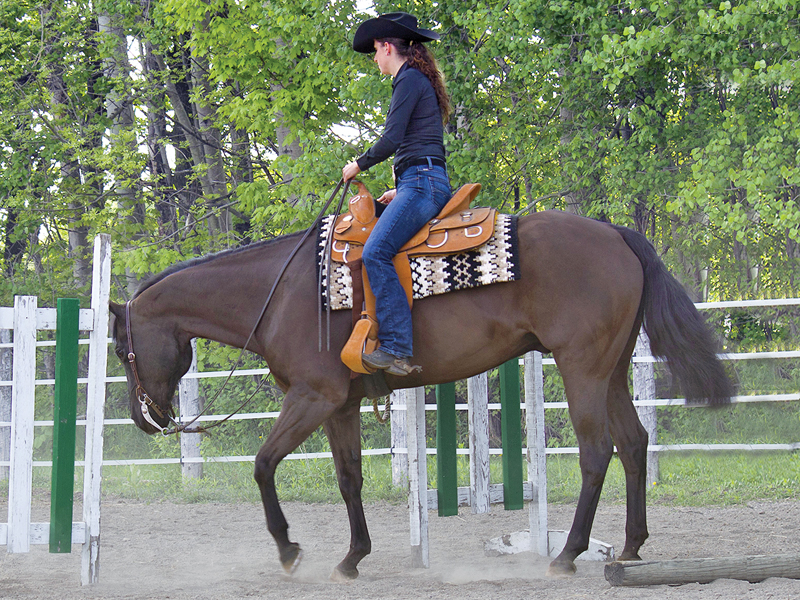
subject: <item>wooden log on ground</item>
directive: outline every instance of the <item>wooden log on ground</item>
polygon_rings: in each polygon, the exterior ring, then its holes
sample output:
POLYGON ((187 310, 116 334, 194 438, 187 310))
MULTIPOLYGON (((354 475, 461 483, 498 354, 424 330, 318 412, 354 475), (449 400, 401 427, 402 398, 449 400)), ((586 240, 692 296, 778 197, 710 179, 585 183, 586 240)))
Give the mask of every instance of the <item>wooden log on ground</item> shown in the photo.
POLYGON ((773 577, 800 579, 800 553, 790 555, 762 555, 691 559, 680 559, 664 561, 622 561, 610 563, 605 566, 605 578, 613 586, 622 586, 669 585, 691 583, 708 583, 721 578, 744 580, 754 583, 773 577))

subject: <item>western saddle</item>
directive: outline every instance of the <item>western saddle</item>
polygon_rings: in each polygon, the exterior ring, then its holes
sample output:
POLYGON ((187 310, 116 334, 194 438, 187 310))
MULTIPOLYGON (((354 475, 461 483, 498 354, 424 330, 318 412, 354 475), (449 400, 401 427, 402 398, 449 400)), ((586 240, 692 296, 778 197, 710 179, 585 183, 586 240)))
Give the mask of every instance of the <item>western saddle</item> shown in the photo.
MULTIPOLYGON (((362 182, 354 181, 358 193, 350 199, 348 212, 338 217, 333 228, 333 239, 331 243, 331 262, 347 264, 351 271, 353 286, 353 331, 340 356, 343 362, 355 373, 367 374, 375 371, 362 364, 361 353, 370 353, 378 347, 378 330, 375 307, 375 301, 361 257, 364 246, 377 221, 375 201, 362 182)), ((493 235, 496 216, 496 208, 469 208, 470 204, 480 191, 482 185, 472 182, 461 187, 436 217, 428 223, 403 246, 393 261, 410 306, 412 305, 412 280, 410 258, 423 255, 437 256, 455 254, 476 248, 487 242, 493 235)))

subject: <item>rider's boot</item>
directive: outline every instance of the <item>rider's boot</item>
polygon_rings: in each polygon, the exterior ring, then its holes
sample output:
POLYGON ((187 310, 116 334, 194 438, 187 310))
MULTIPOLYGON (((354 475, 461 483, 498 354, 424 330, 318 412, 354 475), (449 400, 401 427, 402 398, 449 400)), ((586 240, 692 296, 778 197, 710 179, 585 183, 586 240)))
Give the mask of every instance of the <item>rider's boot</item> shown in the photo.
POLYGON ((373 369, 384 370, 389 374, 396 376, 405 376, 414 372, 421 372, 422 368, 416 365, 412 365, 407 358, 397 357, 379 348, 368 354, 362 354, 362 360, 363 364, 373 369))

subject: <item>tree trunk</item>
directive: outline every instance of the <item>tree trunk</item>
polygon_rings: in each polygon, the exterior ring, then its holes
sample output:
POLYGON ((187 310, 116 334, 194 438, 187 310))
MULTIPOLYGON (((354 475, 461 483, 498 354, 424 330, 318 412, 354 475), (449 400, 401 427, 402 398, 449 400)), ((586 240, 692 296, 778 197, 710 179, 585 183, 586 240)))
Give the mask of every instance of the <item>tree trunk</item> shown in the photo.
MULTIPOLYGON (((67 204, 72 210, 67 218, 69 255, 73 260, 73 276, 76 284, 79 288, 87 285, 91 276, 91 266, 88 251, 88 227, 81 222, 85 207, 81 204, 71 201, 67 204)), ((55 115, 69 114, 70 100, 67 87, 63 77, 64 67, 57 57, 47 61, 50 67, 47 79, 51 108, 55 115)), ((81 185, 81 176, 78 162, 72 150, 65 150, 65 159, 61 161, 60 170, 62 181, 59 186, 61 192, 69 195, 74 190, 78 190, 81 185)), ((59 16, 53 14, 52 5, 39 7, 41 21, 47 29, 51 21, 59 16)), ((53 45, 56 40, 51 38, 46 40, 42 54, 49 57, 53 52, 53 45)))
POLYGON ((18 213, 13 208, 7 208, 4 229, 3 258, 3 272, 6 277, 13 277, 15 266, 20 260, 26 248, 26 240, 23 236, 15 240, 16 234, 15 230, 17 222, 18 213))
MULTIPOLYGON (((110 145, 125 144, 123 155, 133 154, 137 152, 135 139, 129 135, 135 124, 133 106, 129 93, 131 76, 131 69, 127 52, 127 40, 118 15, 102 13, 98 15, 98 32, 107 39, 107 44, 114 49, 104 59, 104 73, 107 79, 120 85, 111 85, 105 97, 106 107, 106 114, 112 125, 109 132, 110 145)), ((116 187, 115 192, 121 203, 130 213, 130 219, 140 228, 133 234, 134 240, 143 237, 144 215, 144 208, 136 199, 136 194, 133 188, 121 184, 116 187)), ((132 295, 139 283, 137 276, 130 272, 126 275, 128 292, 132 295)))
MULTIPOLYGON (((278 152, 279 156, 285 156, 291 159, 297 159, 301 157, 303 153, 298 137, 291 138, 291 129, 283 113, 279 111, 276 114, 277 123, 276 134, 276 139, 278 146, 278 152)), ((291 205, 296 206, 299 204, 301 199, 297 195, 292 195, 287 199, 291 205)), ((282 84, 272 84, 272 90, 275 91, 282 89, 282 84)), ((284 40, 278 39, 276 44, 280 47, 285 45, 284 40)), ((284 182, 290 181, 284 173, 283 178, 284 182)))
MULTIPOLYGON (((693 302, 698 302, 703 300, 703 290, 706 282, 703 273, 703 268, 697 265, 679 249, 676 244, 673 248, 680 266, 680 270, 674 274, 682 284, 693 302)), ((671 240, 681 239, 682 233, 677 229, 684 226, 672 221, 671 228, 671 240)))
MULTIPOLYGON (((196 129, 202 141, 203 168, 208 182, 207 187, 210 193, 206 200, 207 204, 213 211, 208 220, 210 233, 214 237, 219 236, 226 237, 231 233, 232 227, 231 211, 220 207, 227 202, 227 177, 222 156, 222 136, 220 131, 215 125, 215 108, 203 100, 194 104, 194 109, 196 117, 196 129)), ((193 56, 191 63, 191 80, 194 88, 201 90, 199 97, 206 99, 211 97, 211 88, 205 73, 209 70, 206 60, 198 56, 193 56)))
POLYGON ((149 41, 140 42, 141 54, 144 58, 143 67, 144 78, 152 85, 147 97, 147 114, 148 126, 146 143, 149 157, 149 167, 155 188, 156 200, 156 207, 159 213, 159 234, 165 237, 174 234, 178 228, 178 216, 176 207, 170 196, 178 190, 175 184, 175 178, 168 160, 167 151, 162 140, 168 139, 165 99, 166 94, 159 82, 163 80, 163 75, 155 58, 152 45, 149 41))

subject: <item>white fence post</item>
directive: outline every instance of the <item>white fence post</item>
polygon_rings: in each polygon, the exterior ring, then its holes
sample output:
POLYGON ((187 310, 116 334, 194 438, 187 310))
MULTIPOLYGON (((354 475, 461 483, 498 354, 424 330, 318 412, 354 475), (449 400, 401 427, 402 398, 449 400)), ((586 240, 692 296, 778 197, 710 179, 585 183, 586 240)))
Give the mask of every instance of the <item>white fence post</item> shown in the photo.
POLYGON ((526 415, 528 480, 533 486, 533 493, 529 508, 529 518, 531 550, 548 557, 547 480, 543 381, 542 353, 534 351, 526 354, 524 358, 524 384, 526 415))
POLYGON ((83 518, 86 530, 82 551, 81 581, 83 585, 98 582, 99 573, 101 469, 103 456, 103 429, 108 349, 109 307, 111 272, 111 240, 109 234, 102 234, 95 238, 94 247, 91 307, 93 312, 93 327, 89 339, 89 358, 87 392, 87 402, 83 504, 83 518))
POLYGON ((490 509, 490 495, 489 491, 490 477, 489 448, 488 397, 488 377, 487 372, 468 378, 467 388, 468 392, 469 443, 470 471, 470 503, 473 513, 487 513, 490 509))
MULTIPOLYGON (((0 382, 12 382, 12 353, 10 347, 3 347, 11 342, 11 331, 0 325, 0 382)), ((0 385, 0 422, 11 422, 12 389, 10 385, 0 385)), ((0 461, 8 461, 10 457, 11 435, 10 427, 0 427, 0 461)), ((4 465, 0 467, 0 481, 8 480, 9 472, 9 467, 4 465)))
POLYGON ((406 399, 408 434, 409 492, 410 532, 413 567, 429 567, 427 468, 426 429, 425 416, 425 392, 423 387, 401 390, 406 399))
POLYGON ((394 390, 391 394, 391 414, 390 418, 391 440, 391 456, 393 485, 400 487, 407 487, 409 468, 407 446, 407 434, 406 401, 405 394, 394 390), (403 449, 403 452, 397 452, 396 449, 403 449))
POLYGON ((12 430, 9 479, 7 551, 11 553, 24 553, 30 551, 31 496, 32 480, 32 460, 34 425, 34 411, 37 327, 36 314, 38 301, 35 296, 15 296, 14 320, 13 380, 12 395, 12 430))
MULTIPOLYGON (((186 423, 199 414, 201 410, 201 400, 199 396, 199 380, 195 378, 183 378, 179 384, 179 405, 180 419, 186 423)), ((181 457, 182 461, 191 458, 195 459, 200 458, 201 434, 197 433, 181 433, 180 437, 181 457)), ((184 480, 203 478, 203 462, 182 462, 181 467, 184 480)), ((188 373, 197 373, 197 346, 196 339, 191 340, 193 356, 188 373)))
MULTIPOLYGON (((654 364, 650 362, 633 362, 633 400, 654 400, 656 396, 655 387, 654 364)), ((657 445, 657 415, 656 406, 637 406, 636 410, 642 424, 648 433, 648 445, 653 446, 657 445)), ((659 459, 658 452, 648 451, 647 456, 647 482, 648 488, 659 480, 659 459)), ((642 328, 639 334, 634 352, 634 357, 650 357, 652 353, 647 335, 642 328)))

